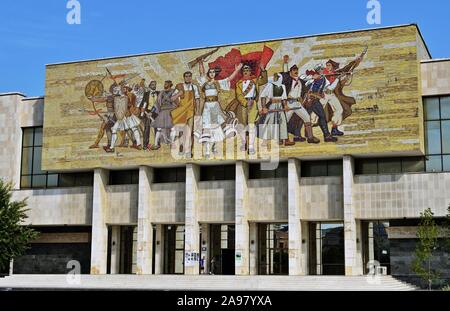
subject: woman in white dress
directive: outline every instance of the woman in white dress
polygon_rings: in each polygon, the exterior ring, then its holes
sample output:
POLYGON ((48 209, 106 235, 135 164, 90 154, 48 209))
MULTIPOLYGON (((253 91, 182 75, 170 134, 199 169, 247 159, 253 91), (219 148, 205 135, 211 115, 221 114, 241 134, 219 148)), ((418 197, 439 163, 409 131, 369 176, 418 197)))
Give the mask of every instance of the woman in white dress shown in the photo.
POLYGON ((202 132, 199 141, 201 143, 205 143, 206 147, 205 157, 210 157, 211 146, 214 153, 216 151, 216 142, 224 141, 225 135, 222 126, 226 121, 228 117, 220 105, 219 100, 219 94, 221 90, 228 91, 230 90, 230 81, 234 79, 234 78, 242 67, 242 64, 236 65, 233 73, 227 78, 220 80, 215 80, 216 70, 211 68, 205 73, 203 62, 199 62, 200 77, 198 80, 201 90, 204 94, 205 100, 202 115, 202 132))

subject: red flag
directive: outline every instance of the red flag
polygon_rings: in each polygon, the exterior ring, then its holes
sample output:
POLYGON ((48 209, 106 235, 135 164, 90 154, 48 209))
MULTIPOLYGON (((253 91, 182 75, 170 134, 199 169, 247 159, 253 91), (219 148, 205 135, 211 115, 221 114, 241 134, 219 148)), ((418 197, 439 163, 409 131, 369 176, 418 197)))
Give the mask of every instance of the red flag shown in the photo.
MULTIPOLYGON (((252 79, 257 78, 260 74, 260 67, 265 68, 274 54, 273 50, 266 46, 264 46, 263 51, 252 52, 242 55, 239 50, 234 48, 224 56, 220 56, 214 61, 209 63, 209 68, 220 68, 220 72, 216 76, 217 80, 225 79, 231 75, 235 69, 235 66, 242 63, 251 67, 252 73, 252 79)), ((239 72, 236 76, 231 82, 231 88, 235 88, 236 83, 242 78, 242 74, 239 72)))

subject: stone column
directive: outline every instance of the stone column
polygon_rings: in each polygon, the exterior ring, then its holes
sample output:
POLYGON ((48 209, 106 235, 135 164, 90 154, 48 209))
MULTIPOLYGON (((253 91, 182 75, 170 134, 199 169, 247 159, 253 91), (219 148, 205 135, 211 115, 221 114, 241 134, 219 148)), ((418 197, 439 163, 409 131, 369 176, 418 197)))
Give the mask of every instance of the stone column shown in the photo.
MULTIPOLYGON (((200 166, 193 164, 186 164, 186 188, 185 233, 185 254, 198 254, 197 260, 200 254, 199 245, 200 247, 199 234, 200 234, 197 216, 198 202, 197 201, 198 184, 200 177, 200 166)), ((190 262, 190 264, 185 262, 185 274, 194 275, 199 274, 199 260, 190 262)))
MULTIPOLYGON (((308 274, 309 266, 309 246, 311 242, 310 240, 309 242, 309 223, 306 221, 301 221, 301 267, 303 275, 307 275, 308 274)), ((312 242, 315 243, 315 241, 312 242)))
POLYGON ((94 170, 93 200, 92 211, 92 227, 91 258, 91 274, 106 274, 107 270, 107 254, 108 232, 106 223, 107 219, 108 204, 107 199, 106 187, 108 183, 109 173, 107 170, 99 168, 94 170))
POLYGON ((138 202, 138 212, 137 253, 136 274, 152 274, 153 236, 151 202, 151 188, 153 180, 153 169, 142 165, 139 169, 139 179, 138 202))
POLYGON ((249 223, 249 227, 250 249, 250 265, 249 263, 250 269, 249 274, 252 275, 258 275, 258 255, 259 257, 258 248, 258 224, 253 222, 249 223))
POLYGON ((300 162, 296 159, 288 159, 288 204, 289 246, 289 275, 305 275, 305 271, 303 270, 302 255, 302 227, 300 209, 300 173, 301 167, 300 162))
POLYGON ((203 271, 199 271, 204 274, 205 274, 209 273, 210 259, 210 238, 209 225, 207 224, 202 224, 201 231, 201 248, 200 253, 201 251, 201 257, 200 257, 204 262, 204 267, 203 271))
POLYGON ((14 261, 13 258, 10 262, 9 271, 9 275, 13 275, 13 269, 14 261))
POLYGON ((163 268, 164 260, 163 255, 164 257, 164 250, 163 248, 164 242, 163 225, 159 224, 156 225, 156 229, 155 258, 155 274, 163 274, 164 272, 163 268))
POLYGON ((354 159, 350 156, 343 156, 343 192, 344 214, 344 226, 345 260, 345 275, 363 275, 362 266, 362 258, 360 250, 361 240, 359 227, 359 223, 355 219, 355 212, 353 204, 354 165, 354 159), (359 246, 357 245, 359 241, 359 246))
POLYGON ((111 264, 110 273, 113 274, 119 274, 120 272, 120 246, 121 248, 120 239, 120 226, 112 226, 111 229, 111 243, 110 266, 111 264))
POLYGON ((236 212, 235 221, 235 275, 248 275, 249 273, 250 245, 249 240, 249 225, 248 218, 250 205, 248 201, 248 184, 249 168, 248 163, 241 161, 236 161, 236 176, 235 199, 235 214, 236 212))

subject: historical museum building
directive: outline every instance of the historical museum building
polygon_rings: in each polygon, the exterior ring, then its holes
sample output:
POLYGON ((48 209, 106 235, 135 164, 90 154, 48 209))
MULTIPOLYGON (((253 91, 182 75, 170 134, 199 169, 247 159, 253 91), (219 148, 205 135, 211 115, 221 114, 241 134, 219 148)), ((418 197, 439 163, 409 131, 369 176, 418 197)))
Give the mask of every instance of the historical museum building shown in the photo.
MULTIPOLYGON (((67 272, 78 265, 82 274, 102 274, 359 275, 367 274, 374 264, 378 272, 401 277, 411 276, 419 214, 430 207, 437 219, 445 217, 450 199, 450 59, 432 59, 417 25, 399 26, 214 47, 46 65, 45 97, 27 97, 20 93, 0 94, 1 135, 0 176, 14 183, 14 200, 28 198, 28 224, 41 233, 26 254, 12 262, 12 273, 50 274, 67 272)), ((442 250, 442 256, 433 263, 449 270, 447 253, 442 250)))

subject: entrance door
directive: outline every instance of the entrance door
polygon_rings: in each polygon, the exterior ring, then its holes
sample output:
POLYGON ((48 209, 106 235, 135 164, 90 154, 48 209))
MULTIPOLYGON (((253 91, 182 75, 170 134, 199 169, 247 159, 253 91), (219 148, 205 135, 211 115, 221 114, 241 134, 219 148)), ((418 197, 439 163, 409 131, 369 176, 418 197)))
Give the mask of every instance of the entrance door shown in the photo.
POLYGON ((210 271, 212 274, 233 275, 235 274, 235 225, 217 224, 211 224, 210 227, 210 237, 211 235, 210 246, 211 251, 210 254, 210 271))
POLYGON ((364 273, 368 274, 374 265, 382 267, 381 268, 375 268, 381 270, 376 273, 384 272, 390 275, 390 248, 387 230, 386 230, 389 226, 389 222, 377 221, 372 221, 368 222, 363 222, 362 225, 363 252, 364 264, 364 273))
POLYGON ((259 239, 258 237, 259 271, 259 275, 288 275, 289 270, 288 255, 288 224, 259 224, 258 229, 259 239))
POLYGON ((310 269, 309 274, 314 275, 345 275, 344 242, 344 229, 342 223, 311 223, 310 228, 309 241, 310 239, 310 269))
POLYGON ((164 274, 184 274, 184 233, 185 225, 165 225, 164 228, 164 270, 164 274))

